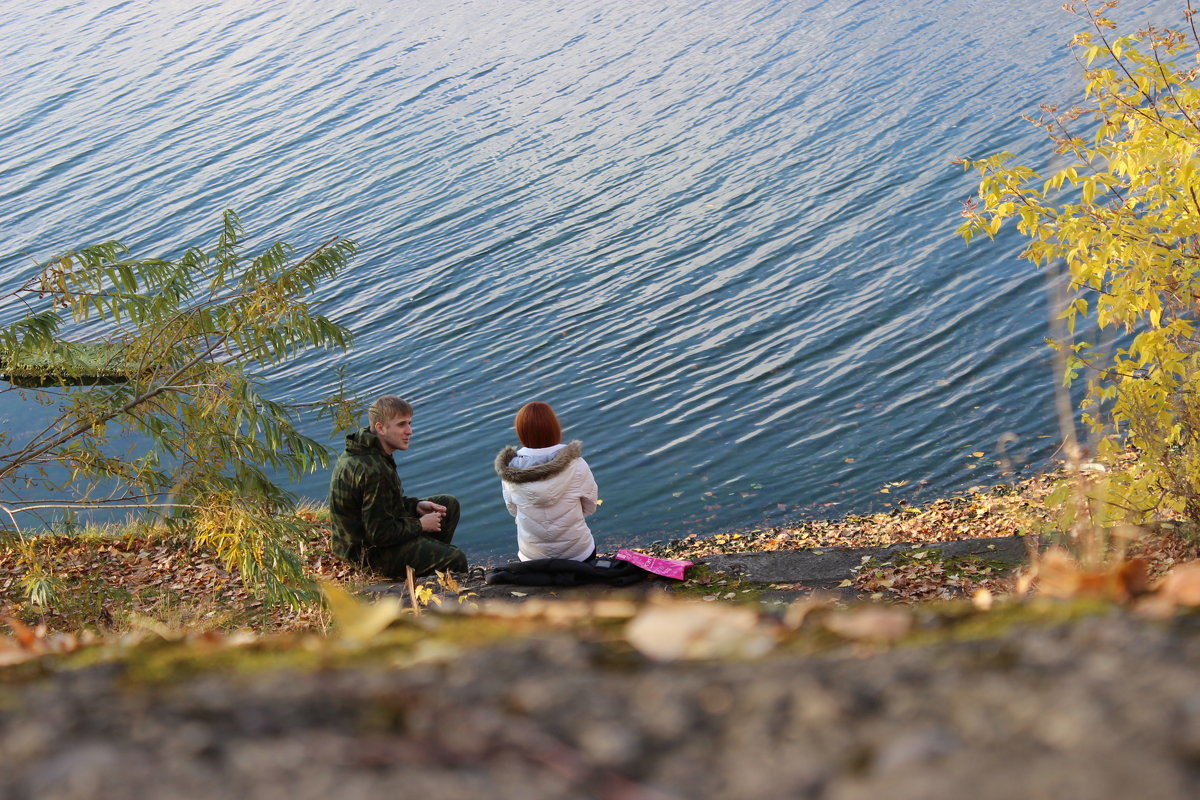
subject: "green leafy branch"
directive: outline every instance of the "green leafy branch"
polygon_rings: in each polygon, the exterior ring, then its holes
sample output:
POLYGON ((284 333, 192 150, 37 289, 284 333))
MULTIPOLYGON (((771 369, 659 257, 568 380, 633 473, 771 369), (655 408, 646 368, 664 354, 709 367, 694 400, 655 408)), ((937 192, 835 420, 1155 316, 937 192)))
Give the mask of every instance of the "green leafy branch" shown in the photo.
POLYGON ((353 338, 347 329, 316 312, 310 294, 345 269, 358 248, 353 241, 334 236, 300 257, 288 243, 276 242, 255 256, 245 254, 243 226, 234 211, 226 211, 213 248, 189 248, 177 259, 133 258, 121 242, 110 241, 67 252, 46 262, 34 277, 0 296, 10 321, 0 327, 0 370, 29 401, 54 409, 45 427, 21 443, 0 436, 0 489, 13 512, 33 511, 44 502, 25 499, 30 489, 86 505, 120 504, 135 499, 149 506, 194 516, 198 541, 214 546, 251 581, 288 600, 301 574, 298 562, 282 544, 290 534, 271 519, 295 499, 273 477, 281 473, 292 480, 330 463, 327 448, 300 432, 305 416, 327 417, 343 429, 351 423, 353 402, 340 387, 316 402, 296 404, 268 397, 269 371, 311 349, 347 350, 353 338))

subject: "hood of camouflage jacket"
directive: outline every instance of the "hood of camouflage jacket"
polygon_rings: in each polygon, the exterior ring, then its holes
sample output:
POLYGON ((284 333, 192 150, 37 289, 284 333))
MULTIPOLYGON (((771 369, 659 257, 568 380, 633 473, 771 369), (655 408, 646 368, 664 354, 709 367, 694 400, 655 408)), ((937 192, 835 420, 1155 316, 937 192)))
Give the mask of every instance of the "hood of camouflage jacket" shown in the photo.
POLYGON ((350 455, 360 456, 373 454, 395 463, 393 458, 384 452, 377 436, 370 428, 363 428, 346 434, 345 452, 350 455))

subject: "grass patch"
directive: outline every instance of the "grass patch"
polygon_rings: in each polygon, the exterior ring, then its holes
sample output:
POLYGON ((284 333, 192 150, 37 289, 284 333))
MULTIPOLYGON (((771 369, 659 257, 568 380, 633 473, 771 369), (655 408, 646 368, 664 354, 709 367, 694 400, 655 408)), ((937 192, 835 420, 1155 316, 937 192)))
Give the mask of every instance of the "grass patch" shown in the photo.
MULTIPOLYGON (((136 523, 41 534, 23 539, 9 533, 0 539, 0 616, 11 616, 29 626, 41 625, 54 632, 123 633, 152 618, 168 629, 226 631, 248 628, 259 631, 322 630, 329 624, 319 604, 295 609, 267 604, 245 584, 240 575, 211 551, 197 545, 184 526, 151 526, 136 523), (45 592, 31 597, 31 585, 42 582, 45 592)), ((303 534, 290 545, 304 561, 306 575, 358 587, 375 580, 330 554, 327 512, 302 507, 296 514, 303 534)))
POLYGON ((760 603, 763 585, 747 582, 736 576, 715 572, 703 564, 698 564, 688 569, 686 580, 671 584, 669 590, 672 595, 681 599, 698 600, 708 602, 718 601, 740 603, 760 603))

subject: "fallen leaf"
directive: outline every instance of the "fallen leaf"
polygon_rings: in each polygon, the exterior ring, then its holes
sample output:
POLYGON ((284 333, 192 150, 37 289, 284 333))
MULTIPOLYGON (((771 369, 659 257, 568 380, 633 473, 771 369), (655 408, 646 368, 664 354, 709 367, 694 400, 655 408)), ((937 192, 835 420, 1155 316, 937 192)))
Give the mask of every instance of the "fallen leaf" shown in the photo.
POLYGON ((775 632, 762 623, 757 613, 747 608, 724 605, 703 605, 691 603, 673 603, 668 605, 651 605, 642 610, 627 626, 626 637, 630 644, 649 658, 658 661, 666 661, 726 658, 753 658, 767 653, 775 646, 775 632))
POLYGON ((1062 548, 1050 548, 1036 561, 1036 585, 1039 593, 1050 597, 1061 598, 1069 598, 1077 596, 1080 592, 1081 582, 1080 568, 1076 561, 1062 548))
POLYGON ((821 592, 817 591, 801 599, 794 601, 788 606, 783 619, 784 626, 793 631, 798 630, 808 616, 814 612, 828 608, 836 601, 834 595, 827 595, 821 592))
POLYGON ((38 655, 35 651, 20 646, 15 640, 6 637, 0 639, 0 667, 12 665, 26 662, 38 655))
POLYGON ((340 586, 331 582, 321 582, 320 586, 336 625, 336 629, 343 638, 353 641, 366 641, 379 634, 401 615, 401 604, 397 598, 387 597, 369 603, 355 597, 340 586))
POLYGON ((1051 597, 1062 599, 1078 597, 1099 597, 1120 601, 1125 601, 1146 591, 1149 581, 1145 559, 1138 558, 1129 559, 1094 569, 1085 569, 1066 551, 1061 548, 1050 548, 1037 560, 1035 567, 1036 586, 1039 593, 1051 597))
POLYGON ((842 637, 855 640, 893 642, 908 634, 911 629, 913 621, 912 613, 906 608, 878 606, 868 606, 862 608, 837 611, 831 613, 825 617, 824 624, 827 629, 842 637))
POLYGON ((1118 570, 1119 579, 1127 594, 1134 596, 1142 594, 1148 591, 1150 587, 1150 580, 1147 559, 1136 557, 1123 561, 1118 570))
POLYGON ((1200 560, 1193 560, 1173 567, 1166 575, 1157 593, 1176 605, 1192 607, 1200 606, 1200 560))
POLYGON ((40 637, 35 629, 32 629, 15 617, 5 617, 3 622, 11 629, 18 644, 23 648, 27 650, 34 650, 40 637))

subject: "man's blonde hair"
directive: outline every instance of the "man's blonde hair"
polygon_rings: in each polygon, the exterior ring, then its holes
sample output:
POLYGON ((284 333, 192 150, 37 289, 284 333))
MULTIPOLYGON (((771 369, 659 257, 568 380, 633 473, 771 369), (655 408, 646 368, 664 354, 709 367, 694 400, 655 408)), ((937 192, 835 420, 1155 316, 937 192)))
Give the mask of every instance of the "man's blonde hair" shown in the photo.
POLYGON ((399 416, 406 415, 412 417, 413 409, 409 402, 395 395, 383 395, 373 402, 368 411, 369 422, 373 426, 377 423, 386 423, 399 416))

